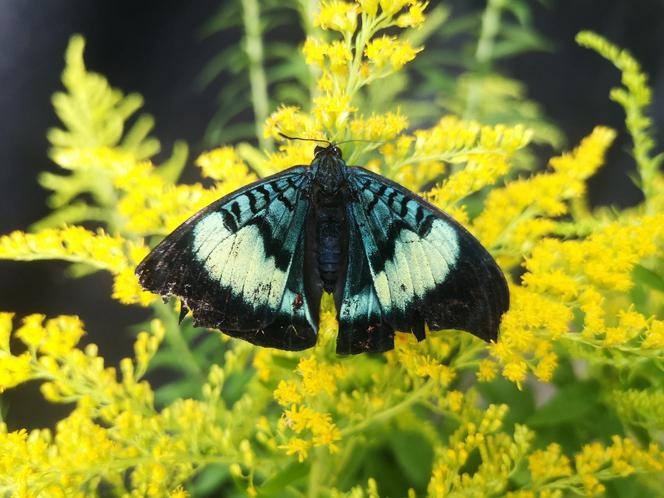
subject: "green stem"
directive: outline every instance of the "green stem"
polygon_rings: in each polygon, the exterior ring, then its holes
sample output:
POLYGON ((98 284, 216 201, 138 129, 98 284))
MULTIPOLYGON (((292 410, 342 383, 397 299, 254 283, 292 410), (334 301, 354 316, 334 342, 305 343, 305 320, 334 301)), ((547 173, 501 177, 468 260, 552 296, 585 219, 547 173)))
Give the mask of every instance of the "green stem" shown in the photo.
POLYGON ((272 150, 272 139, 263 137, 262 127, 269 114, 269 103, 267 85, 267 80, 263 64, 264 60, 262 35, 260 25, 260 8, 257 0, 242 0, 243 19, 245 34, 245 49, 249 62, 249 73, 253 108, 254 112, 256 135, 260 148, 264 150, 272 150))
POLYGON ((318 498, 320 493, 320 482, 323 460, 322 448, 319 447, 314 450, 308 483, 307 496, 309 498, 318 498))
MULTIPOLYGON (((495 43, 495 39, 500 29, 501 21, 501 14, 505 0, 488 0, 487 6, 483 12, 480 33, 475 53, 475 58, 479 72, 486 73, 490 62, 493 56, 493 50, 495 43)), ((475 117, 481 96, 481 86, 477 80, 473 80, 468 91, 468 97, 464 114, 464 119, 467 120, 475 117)))
POLYGON ((419 401, 433 390, 434 384, 433 380, 429 380, 397 404, 366 419, 362 422, 356 425, 347 428, 342 431, 342 437, 347 437, 363 431, 372 425, 379 423, 386 422, 419 401))
MULTIPOLYGON (((299 11, 303 30, 305 35, 305 39, 313 35, 315 31, 314 21, 319 7, 317 0, 299 0, 299 11)), ((306 66, 309 72, 309 101, 312 102, 314 97, 317 93, 317 81, 320 75, 320 71, 314 64, 306 66)))

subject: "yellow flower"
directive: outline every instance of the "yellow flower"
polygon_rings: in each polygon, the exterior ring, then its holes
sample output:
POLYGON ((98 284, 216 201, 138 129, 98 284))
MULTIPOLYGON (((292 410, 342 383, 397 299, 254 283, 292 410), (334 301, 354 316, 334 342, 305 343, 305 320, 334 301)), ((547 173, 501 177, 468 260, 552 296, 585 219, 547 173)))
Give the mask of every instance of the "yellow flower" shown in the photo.
POLYGON ((496 363, 490 360, 486 359, 480 362, 478 370, 477 377, 479 381, 487 382, 493 380, 496 376, 496 363))
POLYGON ((314 24, 324 29, 330 29, 344 33, 354 33, 357 25, 357 17, 358 11, 357 6, 351 3, 338 0, 330 0, 322 3, 320 12, 314 21, 314 24))
POLYGON ((380 5, 383 13, 390 16, 398 12, 405 6, 409 4, 413 0, 380 0, 380 5))
POLYGON ((379 0, 358 0, 362 12, 372 17, 376 15, 378 7, 379 0))
POLYGON ((514 361, 506 364, 503 370, 503 375, 509 380, 517 384, 518 387, 521 388, 521 383, 525 380, 527 372, 527 366, 525 362, 521 361, 514 361))
POLYGON ((344 95, 337 95, 331 94, 314 98, 314 107, 313 111, 319 123, 325 128, 331 130, 344 130, 349 116, 358 109, 351 105, 351 100, 350 96, 344 95))
POLYGON ((188 492, 180 485, 175 489, 169 492, 169 498, 187 498, 190 496, 188 492))
POLYGON ((562 456, 560 444, 552 443, 544 450, 539 450, 532 453, 528 459, 528 464, 531 475, 535 481, 541 481, 552 478, 570 476, 572 472, 570 461, 564 454, 562 456))
POLYGON ((305 57, 305 62, 310 65, 314 65, 322 68, 324 63, 325 57, 327 51, 328 45, 317 38, 313 37, 307 37, 302 49, 302 51, 305 57))
POLYGON ((423 13, 424 9, 428 6, 428 2, 424 3, 420 2, 414 2, 409 6, 408 12, 401 15, 397 18, 396 24, 400 27, 404 28, 421 26, 425 19, 423 13))
POLYGON ((346 43, 336 40, 328 46, 326 54, 329 61, 332 72, 343 75, 347 74, 349 68, 349 64, 352 60, 353 56, 346 43))
POLYGON ((264 136, 278 139, 282 139, 280 133, 292 136, 300 136, 304 138, 324 138, 318 135, 313 121, 309 116, 302 113, 298 107, 294 106, 280 106, 276 111, 269 116, 264 125, 264 136))
POLYGON ((534 371, 535 376, 539 379, 545 382, 549 382, 552 380, 553 374, 556 368, 558 361, 557 355, 554 353, 547 353, 538 363, 534 371))
POLYGON ((299 462, 304 462, 308 456, 308 452, 312 445, 312 443, 303 439, 299 438, 291 438, 286 444, 280 447, 286 450, 287 455, 297 455, 299 462))
POLYGON ((399 40, 398 38, 391 36, 384 35, 379 38, 375 38, 368 43, 365 52, 366 57, 379 68, 384 66, 389 62, 394 70, 399 70, 408 62, 412 61, 422 48, 414 48, 406 41, 399 40))
POLYGON ((4 312, 0 312, 0 352, 2 351, 9 352, 9 347, 10 337, 12 329, 12 323, 14 315, 13 313, 4 312))
POLYGON ((650 324, 645 334, 645 338, 641 346, 648 349, 664 349, 664 321, 660 320, 653 320, 650 324))
POLYGON ((17 356, 8 355, 4 352, 0 352, 0 393, 8 389, 24 382, 30 379, 32 374, 31 363, 31 356, 27 352, 17 356))
POLYGON ((278 403, 283 406, 289 406, 300 403, 304 397, 298 392, 296 383, 292 381, 281 380, 273 394, 278 403))
POLYGON ((243 175, 243 181, 248 182, 252 181, 255 177, 250 176, 247 166, 238 155, 236 151, 233 147, 226 146, 217 148, 200 155, 195 162, 201 169, 203 176, 218 180, 228 181, 229 176, 240 173, 243 175))
POLYGON ((351 134, 355 139, 376 140, 391 140, 408 127, 408 121, 406 117, 398 113, 386 113, 365 118, 359 117, 353 119, 350 124, 351 134))

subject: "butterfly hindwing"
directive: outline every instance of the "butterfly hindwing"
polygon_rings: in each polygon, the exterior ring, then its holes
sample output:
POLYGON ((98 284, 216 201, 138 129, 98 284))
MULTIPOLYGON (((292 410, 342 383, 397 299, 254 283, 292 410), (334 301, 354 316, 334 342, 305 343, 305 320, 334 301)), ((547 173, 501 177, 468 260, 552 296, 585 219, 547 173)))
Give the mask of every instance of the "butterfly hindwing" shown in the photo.
POLYGON ((339 330, 337 338, 337 354, 352 354, 362 352, 381 352, 393 349, 394 345, 394 327, 384 321, 383 313, 374 287, 370 266, 365 254, 363 237, 349 205, 347 217, 349 221, 348 252, 348 265, 343 283, 335 294, 335 302, 338 313, 339 330))
POLYGON ((382 311, 384 321, 398 330, 413 332, 420 340, 424 338, 424 323, 432 329, 454 328, 468 331, 485 340, 496 340, 501 314, 508 309, 509 301, 508 289, 503 274, 489 254, 474 237, 450 217, 403 187, 385 178, 358 167, 351 167, 349 171, 349 182, 356 198, 350 205, 350 212, 362 243, 365 258, 370 270, 374 290, 382 311))
POLYGON ((156 247, 137 268, 140 283, 147 289, 164 296, 177 295, 191 311, 196 325, 220 329, 226 333, 259 345, 291 350, 309 348, 316 342, 319 296, 314 296, 312 303, 305 293, 303 282, 304 264, 304 227, 310 203, 303 193, 307 179, 305 167, 295 167, 267 179, 254 183, 216 201, 184 223, 156 247))

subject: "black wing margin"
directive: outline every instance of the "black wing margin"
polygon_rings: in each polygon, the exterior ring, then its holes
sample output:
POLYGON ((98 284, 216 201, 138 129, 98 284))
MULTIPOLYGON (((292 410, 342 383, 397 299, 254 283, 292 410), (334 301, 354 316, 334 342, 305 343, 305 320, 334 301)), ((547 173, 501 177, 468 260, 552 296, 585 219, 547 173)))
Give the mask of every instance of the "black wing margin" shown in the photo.
MULTIPOLYGON (((373 294, 379 303, 382 314, 378 329, 385 338, 381 345, 342 338, 350 345, 346 352, 355 353, 388 349, 389 328, 411 332, 421 341, 425 335, 425 322, 431 330, 456 329, 467 331, 486 341, 496 341, 501 317, 509 306, 509 293, 505 277, 490 254, 464 227, 440 210, 403 187, 383 177, 358 167, 350 167, 349 182, 357 198, 349 204, 350 230, 362 244, 363 254, 373 285, 373 294)), ((342 302, 354 303, 362 296, 370 295, 370 291, 354 289, 351 282, 347 280, 342 302)), ((362 334, 354 329, 348 329, 347 333, 359 338, 362 334)), ((377 317, 372 300, 372 314, 377 317)), ((344 320, 342 307, 340 323, 344 320)), ((350 268, 347 277, 352 279, 350 268)))
POLYGON ((302 191, 307 178, 305 166, 297 166, 266 179, 253 183, 218 200, 194 215, 154 248, 138 266, 136 272, 143 287, 162 296, 177 296, 192 313, 195 325, 220 329, 226 334, 246 340, 257 345, 287 350, 301 350, 314 346, 317 337, 320 296, 306 296, 304 286, 304 224, 310 204, 302 191))

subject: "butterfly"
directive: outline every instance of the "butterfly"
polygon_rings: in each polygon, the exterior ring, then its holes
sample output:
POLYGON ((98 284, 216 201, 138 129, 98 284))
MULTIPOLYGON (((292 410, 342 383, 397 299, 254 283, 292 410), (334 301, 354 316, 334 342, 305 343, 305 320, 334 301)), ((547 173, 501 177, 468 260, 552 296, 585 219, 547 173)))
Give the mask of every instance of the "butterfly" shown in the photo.
POLYGON ((394 347, 395 331, 412 332, 419 341, 425 339, 425 325, 431 330, 460 329, 471 333, 486 341, 497 340, 500 317, 509 308, 509 292, 503 273, 486 249, 458 222, 403 186, 358 166, 347 166, 337 145, 316 146, 311 166, 296 166, 230 193, 193 215, 153 249, 135 269, 141 286, 164 297, 177 296, 182 300, 182 317, 191 310, 195 326, 220 329, 226 334, 260 346, 299 351, 316 345, 320 304, 323 292, 333 293, 339 327, 336 348, 338 354, 387 351, 394 347))

